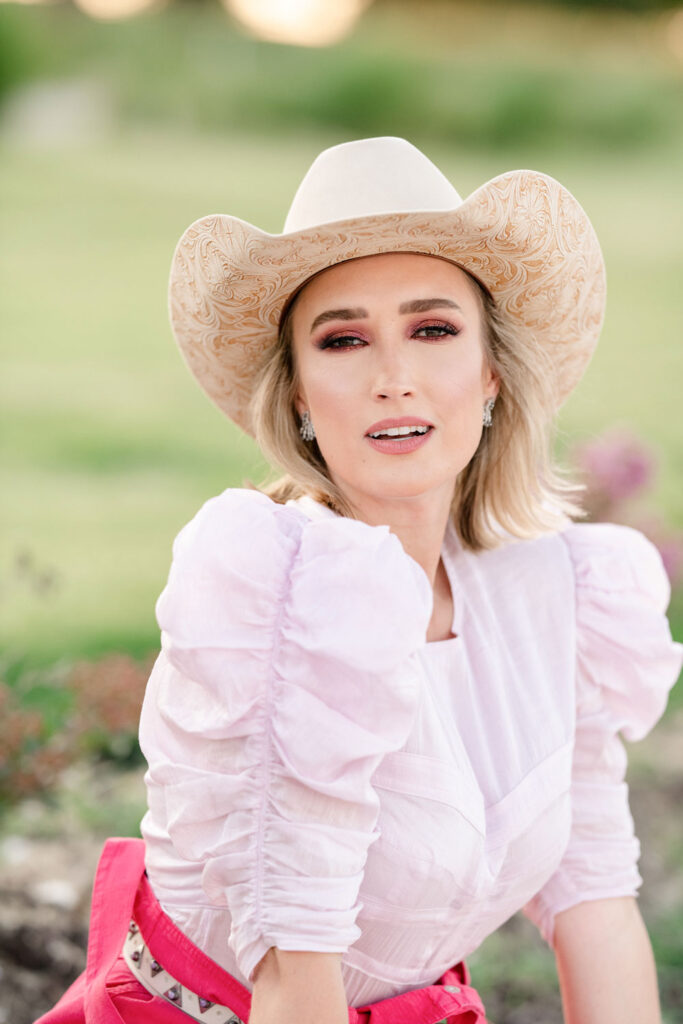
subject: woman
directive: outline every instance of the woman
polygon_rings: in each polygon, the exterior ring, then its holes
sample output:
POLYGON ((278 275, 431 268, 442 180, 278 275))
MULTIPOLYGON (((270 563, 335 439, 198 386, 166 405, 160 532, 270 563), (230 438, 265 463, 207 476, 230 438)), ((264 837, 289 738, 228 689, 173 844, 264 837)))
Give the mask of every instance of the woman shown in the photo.
POLYGON ((660 716, 682 660, 663 617, 669 591, 657 552, 641 535, 620 526, 571 524, 577 505, 548 456, 553 414, 583 373, 597 339, 605 301, 600 248, 584 211, 560 184, 533 171, 508 172, 464 200, 426 157, 403 140, 384 138, 346 144, 321 153, 299 188, 282 236, 269 236, 232 217, 207 217, 188 228, 174 256, 170 293, 172 326, 189 367, 217 405, 250 433, 288 474, 266 493, 231 490, 208 502, 176 540, 169 582, 157 605, 163 648, 149 683, 141 725, 149 803, 141 843, 110 844, 98 869, 87 972, 43 1021, 248 1021, 252 1024, 483 1022, 484 1010, 461 960, 515 911, 524 909, 555 949, 567 1024, 655 1024, 659 1019, 654 963, 636 903, 638 846, 628 808, 621 740, 641 738, 660 716))

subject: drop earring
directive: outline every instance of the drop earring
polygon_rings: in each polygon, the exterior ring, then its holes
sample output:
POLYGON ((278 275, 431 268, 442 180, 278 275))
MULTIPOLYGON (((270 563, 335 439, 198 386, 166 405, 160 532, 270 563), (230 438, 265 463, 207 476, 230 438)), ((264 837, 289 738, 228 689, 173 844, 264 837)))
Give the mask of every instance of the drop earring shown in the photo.
POLYGON ((482 418, 483 426, 487 428, 491 426, 493 421, 492 414, 495 404, 495 398, 488 398, 484 405, 482 418))
POLYGON ((314 440, 316 436, 314 428, 308 410, 305 410, 301 416, 301 422, 299 430, 301 436, 304 441, 309 442, 314 440))

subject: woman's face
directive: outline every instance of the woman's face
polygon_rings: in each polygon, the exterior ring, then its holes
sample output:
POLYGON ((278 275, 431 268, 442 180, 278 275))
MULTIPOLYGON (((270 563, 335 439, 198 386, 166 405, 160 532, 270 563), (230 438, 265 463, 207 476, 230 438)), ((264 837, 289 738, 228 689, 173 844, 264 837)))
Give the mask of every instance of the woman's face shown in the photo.
POLYGON ((299 294, 293 312, 293 347, 298 380, 297 412, 309 411, 319 447, 331 477, 352 506, 363 517, 376 520, 381 507, 420 499, 450 505, 456 478, 475 453, 482 433, 482 414, 486 399, 497 395, 498 383, 486 361, 482 341, 483 324, 480 302, 472 282, 464 272, 449 262, 425 255, 390 253, 358 259, 331 267, 312 279, 299 294))

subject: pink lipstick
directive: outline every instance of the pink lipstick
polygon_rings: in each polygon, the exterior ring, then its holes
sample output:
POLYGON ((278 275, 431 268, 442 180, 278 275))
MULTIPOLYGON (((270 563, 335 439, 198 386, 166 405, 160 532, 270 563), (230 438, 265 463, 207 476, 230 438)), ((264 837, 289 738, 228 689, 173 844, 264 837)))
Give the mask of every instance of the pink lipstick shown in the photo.
POLYGON ((374 449, 387 454, 400 454, 412 452, 426 443, 434 429, 432 424, 418 417, 404 417, 390 418, 379 421, 371 426, 365 435, 374 449))

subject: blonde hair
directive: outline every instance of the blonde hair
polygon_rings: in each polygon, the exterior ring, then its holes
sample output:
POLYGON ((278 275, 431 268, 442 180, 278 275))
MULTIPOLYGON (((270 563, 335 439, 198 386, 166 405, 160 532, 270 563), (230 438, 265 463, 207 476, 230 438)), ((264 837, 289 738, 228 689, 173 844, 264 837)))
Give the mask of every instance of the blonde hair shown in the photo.
MULTIPOLYGON (((491 426, 483 430, 476 453, 457 478, 452 508, 452 519, 462 544, 473 551, 497 547, 506 537, 531 538, 565 526, 567 518, 583 515, 578 502, 579 487, 567 481, 552 456, 555 401, 552 366, 548 357, 531 336, 525 335, 502 315, 490 294, 468 273, 481 303, 484 353, 500 384, 491 426)), ((292 324, 294 301, 284 314, 277 342, 262 369, 250 406, 255 437, 267 459, 285 470, 285 475, 261 489, 279 503, 308 494, 345 516, 353 517, 353 511, 330 477, 316 441, 303 442, 294 403, 298 387, 293 348, 292 324)))

